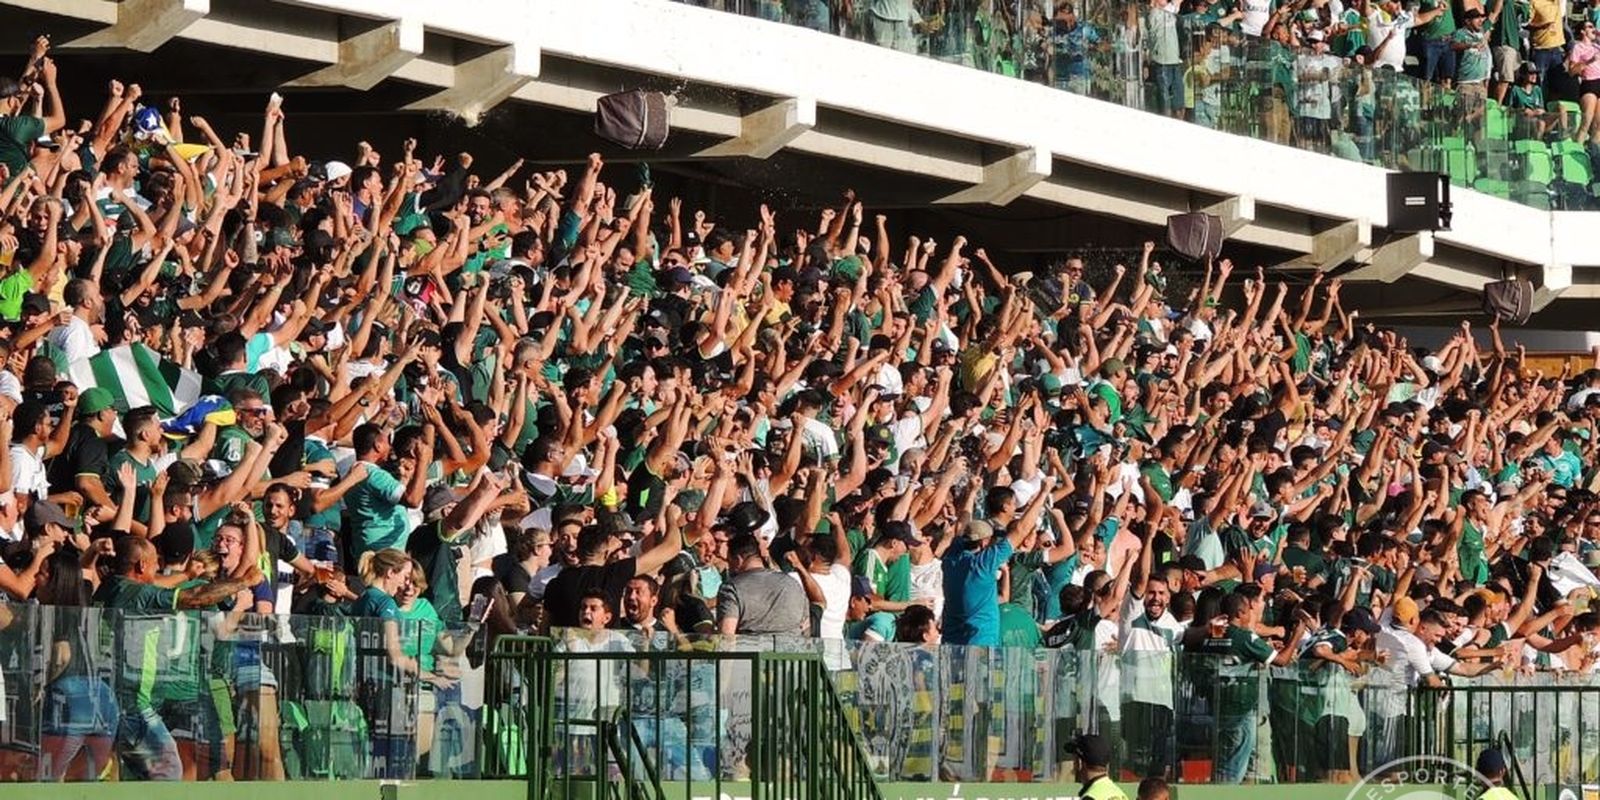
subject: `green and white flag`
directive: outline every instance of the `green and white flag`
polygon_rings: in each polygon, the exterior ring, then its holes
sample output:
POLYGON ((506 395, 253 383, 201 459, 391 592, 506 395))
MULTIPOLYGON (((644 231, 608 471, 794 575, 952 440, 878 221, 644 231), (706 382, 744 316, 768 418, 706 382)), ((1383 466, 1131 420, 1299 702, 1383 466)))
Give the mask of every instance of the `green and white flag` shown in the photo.
POLYGON ((89 358, 73 362, 69 368, 69 377, 81 392, 95 386, 105 389, 112 394, 116 408, 121 412, 145 405, 154 406, 162 418, 171 418, 194 403, 200 395, 201 381, 199 374, 164 358, 143 344, 136 343, 105 350, 89 358))

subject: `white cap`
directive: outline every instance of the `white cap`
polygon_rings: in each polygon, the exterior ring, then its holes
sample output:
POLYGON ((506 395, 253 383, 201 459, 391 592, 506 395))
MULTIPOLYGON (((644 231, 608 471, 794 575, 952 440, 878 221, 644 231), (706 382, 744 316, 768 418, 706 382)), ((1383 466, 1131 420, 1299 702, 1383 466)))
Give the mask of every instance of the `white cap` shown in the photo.
POLYGON ((351 167, 342 161, 328 161, 325 165, 325 174, 329 182, 334 182, 347 177, 351 175, 353 171, 351 167))

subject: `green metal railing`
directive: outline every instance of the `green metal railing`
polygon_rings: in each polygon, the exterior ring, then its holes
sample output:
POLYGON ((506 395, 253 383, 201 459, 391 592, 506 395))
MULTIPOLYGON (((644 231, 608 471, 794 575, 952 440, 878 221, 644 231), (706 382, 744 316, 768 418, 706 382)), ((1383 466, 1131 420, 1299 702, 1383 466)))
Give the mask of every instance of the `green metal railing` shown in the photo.
POLYGON ((871 769, 821 657, 816 653, 716 652, 699 647, 676 650, 634 650, 632 641, 613 633, 568 633, 559 640, 520 638, 499 641, 487 662, 484 735, 480 755, 484 777, 527 777, 530 800, 585 797, 612 800, 663 800, 666 796, 723 795, 724 781, 748 781, 752 800, 882 800, 871 769), (674 782, 684 784, 684 792, 668 791, 674 782))
POLYGON ((480 773, 484 778, 527 778, 529 800, 538 800, 547 797, 552 754, 551 741, 554 725, 553 708, 549 700, 552 695, 552 662, 534 657, 551 649, 553 641, 545 637, 505 636, 497 640, 487 658, 482 718, 482 735, 478 738, 480 773))
POLYGON ((1412 717, 1418 729, 1414 752, 1436 754, 1469 763, 1484 749, 1500 745, 1534 786, 1589 784, 1600 778, 1600 687, 1544 675, 1545 684, 1459 681, 1448 687, 1418 687, 1415 691, 1415 710, 1412 717))

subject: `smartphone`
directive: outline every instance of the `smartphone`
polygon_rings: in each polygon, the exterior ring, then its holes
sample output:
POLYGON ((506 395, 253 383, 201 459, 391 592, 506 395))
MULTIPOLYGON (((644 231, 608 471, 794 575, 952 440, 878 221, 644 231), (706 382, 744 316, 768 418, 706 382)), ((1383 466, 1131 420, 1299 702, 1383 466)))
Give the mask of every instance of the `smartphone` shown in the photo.
POLYGON ((487 618, 490 605, 490 598, 486 595, 480 594, 474 598, 471 604, 468 619, 477 621, 481 623, 487 618))

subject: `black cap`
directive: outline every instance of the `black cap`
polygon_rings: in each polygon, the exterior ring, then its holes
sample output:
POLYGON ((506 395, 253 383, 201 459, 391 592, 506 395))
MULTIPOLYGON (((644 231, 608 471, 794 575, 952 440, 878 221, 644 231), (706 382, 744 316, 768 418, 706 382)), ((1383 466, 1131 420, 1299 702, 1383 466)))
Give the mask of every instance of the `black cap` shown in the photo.
POLYGON ((47 296, 40 294, 30 292, 25 295, 22 301, 21 308, 21 312, 23 316, 44 313, 49 313, 50 309, 50 302, 47 296))
POLYGON ((161 534, 154 540, 160 562, 165 565, 181 563, 194 552, 195 538, 193 526, 188 522, 173 522, 166 525, 161 534))
POLYGON ((767 523, 769 516, 768 512, 757 503, 752 501, 744 501, 733 506, 724 517, 720 524, 734 534, 753 533, 767 523))
POLYGON ((852 597, 861 597, 870 599, 875 593, 870 579, 863 575, 857 575, 852 577, 852 597))
POLYGON ((1373 636, 1380 632, 1380 627, 1369 609, 1357 607, 1346 612, 1342 619, 1342 628, 1347 631, 1363 631, 1373 636))
POLYGON ((1496 748, 1492 748, 1481 751, 1476 762, 1476 771, 1482 775, 1489 777, 1501 775, 1506 771, 1507 766, 1502 752, 1496 748))
POLYGON ((882 542, 898 541, 909 547, 916 546, 921 542, 911 524, 903 520, 893 520, 884 523, 881 528, 879 537, 882 542))
POLYGON ((1108 767, 1111 757, 1111 748, 1109 743, 1103 736, 1096 734, 1081 734, 1073 741, 1072 750, 1085 767, 1108 767))

